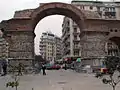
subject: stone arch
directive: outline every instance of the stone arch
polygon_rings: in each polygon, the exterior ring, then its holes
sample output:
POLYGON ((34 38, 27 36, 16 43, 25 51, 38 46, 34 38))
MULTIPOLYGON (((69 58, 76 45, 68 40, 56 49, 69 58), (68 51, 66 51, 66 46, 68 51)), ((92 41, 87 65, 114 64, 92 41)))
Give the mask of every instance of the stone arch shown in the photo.
POLYGON ((120 33, 119 32, 115 33, 117 32, 113 33, 112 33, 108 35, 105 41, 105 42, 109 40, 110 40, 117 44, 118 45, 120 45, 120 33))
POLYGON ((119 32, 115 33, 117 32, 112 32, 114 33, 109 33, 107 37, 106 37, 104 41, 105 45, 106 56, 107 55, 116 55, 114 56, 119 55, 120 55, 119 53, 120 51, 120 38, 119 34, 120 36, 119 32))
POLYGON ((35 9, 31 15, 32 22, 31 20, 32 24, 32 28, 35 29, 36 26, 39 21, 45 17, 51 15, 59 14, 60 15, 64 15, 70 18, 72 18, 72 20, 74 20, 81 30, 85 29, 85 26, 84 21, 85 17, 81 10, 70 4, 54 2, 55 3, 47 3, 42 5, 35 9))

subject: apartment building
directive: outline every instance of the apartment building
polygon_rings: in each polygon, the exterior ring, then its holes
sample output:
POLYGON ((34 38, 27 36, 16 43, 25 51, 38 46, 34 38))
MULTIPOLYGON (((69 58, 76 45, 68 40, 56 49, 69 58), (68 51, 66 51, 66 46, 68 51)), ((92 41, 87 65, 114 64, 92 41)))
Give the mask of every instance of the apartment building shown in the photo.
MULTIPOLYGON (((75 6, 80 9, 82 9, 80 10, 88 15, 86 16, 90 16, 89 12, 93 12, 94 13, 99 14, 99 17, 106 20, 120 20, 120 2, 114 1, 116 0, 110 1, 106 1, 102 2, 104 1, 88 0, 90 1, 86 0, 73 0, 72 2, 71 0, 71 4, 75 6)), ((65 57, 81 57, 81 49, 80 34, 81 34, 80 31, 79 27, 76 24, 71 18, 65 17, 64 18, 62 28, 62 35, 63 51, 64 52, 63 55, 65 57)), ((110 41, 106 42, 106 53, 109 55, 119 55, 119 49, 117 45, 116 47, 116 44, 110 41)), ((113 29, 115 30, 111 30, 110 32, 117 32, 117 29, 113 29)), ((95 16, 91 16, 95 18, 91 19, 96 19, 95 17, 97 17, 95 16)))
POLYGON ((53 62, 58 59, 61 58, 61 39, 57 36, 52 33, 47 31, 47 32, 42 33, 41 39, 40 42, 40 53, 43 58, 49 62, 53 62))
POLYGON ((62 58, 62 43, 61 45, 62 41, 61 38, 55 35, 55 49, 56 53, 55 51, 56 55, 56 60, 58 60, 62 58))

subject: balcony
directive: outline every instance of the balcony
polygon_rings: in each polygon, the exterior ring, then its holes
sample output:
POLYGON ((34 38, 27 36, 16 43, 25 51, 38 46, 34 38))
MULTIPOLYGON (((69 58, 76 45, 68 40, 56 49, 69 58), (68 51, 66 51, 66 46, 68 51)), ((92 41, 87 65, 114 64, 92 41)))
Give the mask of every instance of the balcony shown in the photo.
POLYGON ((66 47, 70 45, 70 42, 65 42, 65 45, 66 47))
POLYGON ((73 32, 73 35, 80 35, 80 32, 73 32))
POLYGON ((75 39, 72 41, 76 42, 80 42, 80 39, 75 39))
POLYGON ((77 25, 74 21, 73 24, 73 26, 77 27, 77 25))
POLYGON ((80 46, 79 45, 77 46, 73 46, 74 49, 76 49, 80 50, 80 46))
POLYGON ((65 55, 70 54, 70 49, 66 49, 65 51, 65 55))
POLYGON ((114 12, 106 11, 104 14, 105 18, 108 19, 115 19, 116 17, 116 12, 114 12))
POLYGON ((70 33, 68 33, 63 37, 62 41, 65 42, 68 38, 69 40, 70 33))
POLYGON ((47 45, 43 44, 38 45, 41 47, 45 47, 47 45))

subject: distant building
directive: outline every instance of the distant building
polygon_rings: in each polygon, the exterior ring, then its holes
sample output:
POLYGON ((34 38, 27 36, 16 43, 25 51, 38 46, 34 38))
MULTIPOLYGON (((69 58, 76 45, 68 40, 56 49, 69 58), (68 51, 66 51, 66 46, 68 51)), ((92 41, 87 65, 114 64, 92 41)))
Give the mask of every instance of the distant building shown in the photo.
POLYGON ((79 34, 80 36, 80 31, 76 24, 75 25, 75 21, 74 23, 70 18, 66 17, 65 16, 62 27, 63 28, 62 31, 62 37, 63 51, 63 56, 72 57, 80 57, 81 56, 80 45, 80 39, 79 34))
POLYGON ((56 60, 58 60, 62 58, 62 41, 60 37, 56 36, 55 37, 55 46, 56 56, 56 60))
POLYGON ((58 59, 61 58, 61 46, 60 42, 61 44, 61 39, 57 36, 52 33, 47 31, 47 32, 42 33, 42 35, 40 39, 41 39, 40 42, 40 53, 44 60, 45 59, 46 61, 53 62, 58 59))

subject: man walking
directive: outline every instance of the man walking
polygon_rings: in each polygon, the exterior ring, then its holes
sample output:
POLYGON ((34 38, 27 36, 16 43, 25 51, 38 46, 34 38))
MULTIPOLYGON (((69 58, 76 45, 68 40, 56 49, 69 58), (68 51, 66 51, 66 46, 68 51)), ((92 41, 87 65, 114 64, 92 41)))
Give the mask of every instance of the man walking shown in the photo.
POLYGON ((45 68, 46 70, 46 66, 44 65, 42 65, 43 75, 46 75, 45 68))
POLYGON ((0 75, 2 72, 2 62, 0 58, 0 75))
POLYGON ((3 72, 2 76, 5 76, 7 73, 7 61, 5 60, 2 61, 2 66, 3 72))
POLYGON ((24 68, 24 67, 21 62, 20 64, 19 62, 18 67, 18 75, 21 75, 22 77, 22 71, 24 68))

